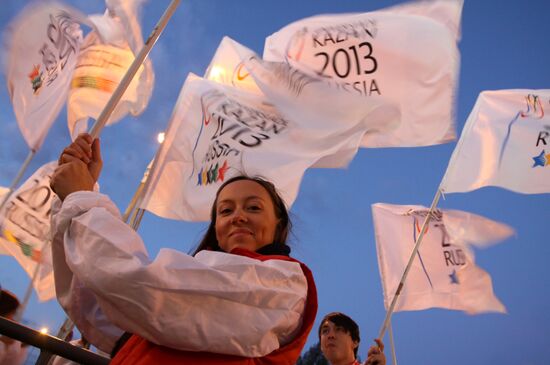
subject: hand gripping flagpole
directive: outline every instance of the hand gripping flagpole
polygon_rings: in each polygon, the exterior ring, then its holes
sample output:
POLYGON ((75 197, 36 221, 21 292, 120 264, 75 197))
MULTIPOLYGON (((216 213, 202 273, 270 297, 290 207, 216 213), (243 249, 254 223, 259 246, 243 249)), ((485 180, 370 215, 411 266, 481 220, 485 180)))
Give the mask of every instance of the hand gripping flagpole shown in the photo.
POLYGON ((388 327, 398 299, 404 286, 404 284, 417 253, 420 245, 421 244, 429 222, 441 196, 441 188, 438 188, 437 192, 434 197, 428 213, 425 218, 421 228, 419 236, 418 236, 406 267, 404 272, 402 276, 391 303, 386 313, 386 316, 380 330, 378 338, 382 339, 388 327))
POLYGON ((155 26, 142 48, 128 69, 126 73, 112 95, 93 126, 90 131, 91 138, 97 138, 108 119, 111 115, 139 68, 142 64, 156 42, 181 1, 182 0, 172 0, 170 4, 155 26))

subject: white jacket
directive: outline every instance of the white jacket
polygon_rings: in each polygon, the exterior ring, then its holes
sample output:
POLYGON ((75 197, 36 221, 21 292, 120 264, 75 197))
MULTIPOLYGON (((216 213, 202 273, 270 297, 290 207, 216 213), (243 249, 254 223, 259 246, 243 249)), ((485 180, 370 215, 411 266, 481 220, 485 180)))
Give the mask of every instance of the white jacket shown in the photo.
POLYGON ((52 207, 52 245, 56 290, 59 302, 86 338, 99 349, 109 353, 115 342, 125 331, 137 334, 154 343, 182 350, 202 351, 251 357, 266 355, 290 341, 300 328, 307 292, 306 279, 298 263, 278 260, 261 261, 241 256, 219 252, 203 251, 193 257, 172 249, 162 249, 154 260, 150 259, 140 236, 121 220, 119 211, 107 196, 94 192, 77 192, 69 195, 62 204, 57 198, 52 207))

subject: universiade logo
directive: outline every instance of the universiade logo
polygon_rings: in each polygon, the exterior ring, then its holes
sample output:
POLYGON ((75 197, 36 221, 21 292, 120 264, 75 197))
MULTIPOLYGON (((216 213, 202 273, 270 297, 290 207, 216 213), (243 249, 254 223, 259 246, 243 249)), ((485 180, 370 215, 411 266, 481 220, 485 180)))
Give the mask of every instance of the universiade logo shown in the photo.
MULTIPOLYGON (((453 244, 452 240, 447 231, 443 221, 443 212, 439 210, 435 210, 431 215, 431 225, 427 226, 424 234, 433 238, 439 231, 440 235, 439 244, 441 248, 441 252, 445 263, 445 267, 452 269, 448 275, 450 284, 460 285, 457 270, 466 264, 466 256, 463 249, 453 244)), ((428 210, 411 210, 404 215, 412 216, 413 220, 412 225, 412 234, 413 244, 415 244, 422 229, 420 221, 424 219, 429 212, 428 210)), ((424 261, 420 249, 417 256, 424 274, 431 288, 434 289, 433 283, 428 271, 428 268, 424 261)))
POLYGON ((227 161, 226 159, 220 167, 218 162, 214 165, 211 165, 208 169, 202 168, 197 175, 197 186, 202 186, 218 182, 218 181, 223 182, 225 178, 226 173, 229 168, 227 161))
POLYGON ((192 154, 193 167, 189 179, 198 186, 203 186, 224 180, 227 170, 231 169, 242 170, 246 168, 243 164, 243 155, 248 152, 261 150, 271 140, 277 138, 289 128, 289 122, 280 116, 271 105, 243 99, 236 100, 216 89, 212 89, 202 94, 200 98, 202 112, 200 128, 195 139, 192 154))
POLYGON ((547 155, 544 149, 543 149, 539 155, 532 157, 532 158, 534 161, 533 168, 539 166, 544 167, 550 165, 550 153, 548 154, 547 155))
MULTIPOLYGON (((541 120, 544 118, 545 114, 541 99, 538 95, 528 94, 525 98, 525 109, 518 111, 514 118, 509 122, 506 134, 500 152, 498 165, 500 169, 502 162, 504 153, 508 144, 511 134, 513 126, 522 119, 530 119, 541 120)), ((550 154, 546 154, 544 148, 539 155, 530 158, 534 160, 533 168, 539 166, 543 167, 549 165, 550 161, 550 154)), ((540 131, 537 138, 536 145, 538 147, 540 143, 547 144, 546 139, 550 137, 550 133, 546 131, 540 131)))
POLYGON ((41 46, 36 51, 41 57, 41 63, 32 65, 32 70, 28 75, 33 92, 33 95, 38 96, 43 88, 43 86, 47 87, 53 83, 63 71, 69 59, 76 56, 78 53, 81 36, 77 31, 79 27, 78 23, 72 19, 70 15, 63 10, 54 15, 49 15, 50 21, 45 30, 45 40, 41 46))
MULTIPOLYGON (((227 160, 224 160, 220 167, 219 161, 207 167, 203 166, 197 174, 197 186, 204 186, 218 182, 223 182, 227 171, 228 171, 229 167, 227 160)), ((195 161, 195 152, 200 141, 204 127, 208 126, 212 118, 212 114, 209 113, 209 107, 223 96, 223 94, 216 91, 204 94, 200 99, 202 116, 201 121, 201 126, 192 153, 193 157, 193 161, 195 161), (212 100, 206 100, 210 98, 212 100)), ((239 151, 228 150, 223 150, 223 154, 227 154, 230 152, 238 152, 239 151)), ((216 157, 221 157, 216 155, 216 150, 210 151, 213 148, 209 148, 209 152, 213 152, 216 157)), ((191 174, 191 178, 194 175, 195 167, 193 164, 193 170, 191 174)), ((208 157, 209 153, 207 153, 207 158, 204 162, 211 161, 208 157)), ((214 144, 220 145, 218 141, 214 141, 214 144)), ((222 147, 227 146, 224 143, 222 147)))
POLYGON ((21 251, 24 255, 37 263, 41 261, 41 251, 34 248, 32 244, 23 242, 18 238, 10 231, 4 228, 3 233, 4 238, 9 242, 18 245, 21 251))
POLYGON ((33 68, 31 72, 28 76, 30 80, 33 89, 33 93, 34 95, 38 95, 41 89, 43 82, 43 74, 40 70, 40 65, 33 65, 33 68))
POLYGON ((324 80, 331 88, 362 96, 380 96, 382 93, 379 82, 376 78, 381 56, 376 52, 374 43, 378 33, 378 22, 373 19, 365 19, 360 21, 322 26, 312 29, 304 27, 296 31, 287 44, 284 57, 287 64, 308 74, 312 74, 324 80))

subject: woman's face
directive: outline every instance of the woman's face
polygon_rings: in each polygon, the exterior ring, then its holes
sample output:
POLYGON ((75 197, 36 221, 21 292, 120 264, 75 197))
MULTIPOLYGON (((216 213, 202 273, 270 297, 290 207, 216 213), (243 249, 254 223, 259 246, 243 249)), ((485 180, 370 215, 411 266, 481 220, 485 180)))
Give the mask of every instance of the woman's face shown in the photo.
POLYGON ((256 251, 262 247, 273 242, 276 228, 278 222, 272 200, 266 189, 255 181, 247 180, 239 180, 229 184, 219 193, 216 208, 217 217, 215 225, 216 235, 220 248, 225 252, 229 252, 235 248, 243 248, 252 251, 256 251))

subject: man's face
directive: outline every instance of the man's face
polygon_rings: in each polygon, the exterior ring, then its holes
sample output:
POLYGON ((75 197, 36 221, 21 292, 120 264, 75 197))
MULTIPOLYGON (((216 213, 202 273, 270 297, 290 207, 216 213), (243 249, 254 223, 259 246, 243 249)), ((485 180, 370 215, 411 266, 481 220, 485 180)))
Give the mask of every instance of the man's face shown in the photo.
POLYGON ((332 364, 336 364, 344 362, 351 362, 355 359, 354 350, 358 345, 358 341, 353 341, 349 332, 344 328, 326 320, 322 325, 320 335, 321 350, 328 361, 332 364))

